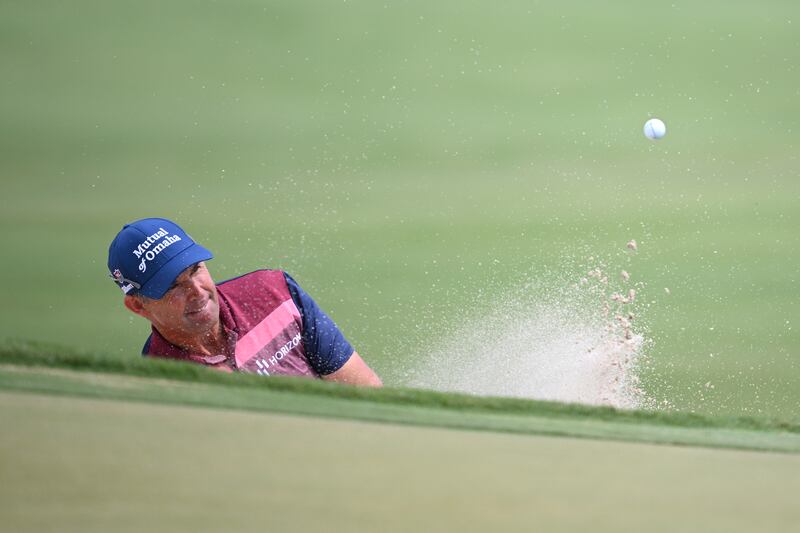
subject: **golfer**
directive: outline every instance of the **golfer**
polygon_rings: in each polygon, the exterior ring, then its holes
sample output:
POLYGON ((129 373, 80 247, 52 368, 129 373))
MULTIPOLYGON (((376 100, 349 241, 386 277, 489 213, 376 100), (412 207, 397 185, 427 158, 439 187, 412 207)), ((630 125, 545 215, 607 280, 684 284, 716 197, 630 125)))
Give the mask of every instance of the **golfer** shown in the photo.
POLYGON ((160 218, 147 218, 124 225, 109 247, 108 266, 112 278, 124 293, 124 306, 150 322, 152 331, 143 348, 144 355, 196 362, 219 370, 249 372, 266 376, 275 375, 306 376, 356 385, 381 386, 381 381, 354 350, 334 323, 287 273, 277 270, 260 270, 217 284, 213 280, 204 262, 214 257, 207 249, 196 243, 176 223, 160 218))

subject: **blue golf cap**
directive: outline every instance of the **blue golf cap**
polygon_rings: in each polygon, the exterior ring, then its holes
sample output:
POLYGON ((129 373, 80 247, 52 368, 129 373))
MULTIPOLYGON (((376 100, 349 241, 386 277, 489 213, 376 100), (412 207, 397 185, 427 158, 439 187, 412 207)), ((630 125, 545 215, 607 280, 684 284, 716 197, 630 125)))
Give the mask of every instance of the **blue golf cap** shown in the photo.
POLYGON ((199 262, 213 258, 213 254, 205 248, 198 244, 179 226, 173 222, 162 218, 147 218, 125 225, 109 246, 108 265, 110 276, 125 294, 141 294, 153 299, 161 299, 172 285, 177 277, 187 268, 199 262))

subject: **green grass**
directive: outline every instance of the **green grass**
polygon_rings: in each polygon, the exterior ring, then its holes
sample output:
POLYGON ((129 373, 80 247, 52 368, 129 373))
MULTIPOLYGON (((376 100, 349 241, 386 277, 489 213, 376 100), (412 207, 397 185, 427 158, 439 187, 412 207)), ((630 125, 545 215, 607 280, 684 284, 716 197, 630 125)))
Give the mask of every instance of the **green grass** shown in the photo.
POLYGON ((691 448, 371 424, 342 420, 292 416, 13 393, 0 389, 0 424, 13 430, 0 433, 3 481, 0 485, 0 510, 5 528, 16 532, 187 531, 396 531, 425 530, 478 532, 497 527, 505 531, 655 531, 787 531, 800 519, 796 503, 800 456, 691 448))
POLYGON ((5 1, 0 6, 0 176, 0 244, 5 258, 0 296, 7 306, 0 325, 0 338, 27 337, 133 360, 147 333, 146 323, 127 314, 105 272, 107 244, 123 223, 144 216, 173 217, 216 254, 211 272, 218 280, 266 266, 287 269, 330 312, 360 352, 390 384, 400 386, 456 324, 492 305, 491 297, 533 278, 555 291, 583 276, 588 256, 603 257, 611 269, 625 267, 642 283, 640 315, 653 342, 643 384, 654 398, 700 414, 796 416, 800 406, 798 279, 800 275, 800 191, 797 98, 800 6, 787 0, 742 5, 719 1, 588 5, 584 2, 405 2, 382 5, 359 0, 323 6, 316 2, 105 2, 81 0, 72 3, 5 1), (656 145, 643 138, 640 127, 651 114, 666 120, 668 136, 656 145), (640 241, 640 253, 631 259, 621 254, 630 237, 640 241))
POLYGON ((520 399, 481 397, 411 389, 369 389, 349 387, 312 380, 289 378, 264 379, 258 376, 219 373, 196 365, 167 361, 144 359, 131 361, 71 351, 64 347, 18 344, 0 348, 0 388, 8 390, 243 410, 277 412, 403 424, 528 434, 553 435, 659 443, 800 453, 800 423, 753 417, 726 417, 652 411, 632 411, 520 399))

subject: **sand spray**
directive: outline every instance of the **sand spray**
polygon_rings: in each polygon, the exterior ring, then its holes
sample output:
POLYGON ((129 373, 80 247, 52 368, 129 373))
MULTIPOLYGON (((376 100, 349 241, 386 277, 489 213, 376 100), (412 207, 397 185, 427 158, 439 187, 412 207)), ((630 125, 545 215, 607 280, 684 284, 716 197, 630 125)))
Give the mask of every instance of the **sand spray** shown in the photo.
MULTIPOLYGON (((639 371, 649 346, 644 325, 638 316, 637 292, 644 285, 621 267, 613 268, 592 256, 579 267, 559 269, 557 273, 539 273, 472 306, 467 318, 440 337, 440 342, 434 344, 421 365, 408 375, 408 386, 492 396, 520 397, 626 408, 648 408, 651 402, 640 386, 639 371)), ((636 254, 636 241, 629 241, 626 254, 636 254)))

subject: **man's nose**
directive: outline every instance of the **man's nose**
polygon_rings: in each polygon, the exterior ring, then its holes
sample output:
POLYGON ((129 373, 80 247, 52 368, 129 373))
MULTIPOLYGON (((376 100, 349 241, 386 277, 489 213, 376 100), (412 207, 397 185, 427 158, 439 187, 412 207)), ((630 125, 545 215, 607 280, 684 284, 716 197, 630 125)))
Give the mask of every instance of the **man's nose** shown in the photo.
POLYGON ((202 295, 203 291, 202 285, 200 280, 191 279, 187 287, 187 295, 191 298, 196 298, 202 295))

